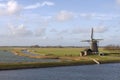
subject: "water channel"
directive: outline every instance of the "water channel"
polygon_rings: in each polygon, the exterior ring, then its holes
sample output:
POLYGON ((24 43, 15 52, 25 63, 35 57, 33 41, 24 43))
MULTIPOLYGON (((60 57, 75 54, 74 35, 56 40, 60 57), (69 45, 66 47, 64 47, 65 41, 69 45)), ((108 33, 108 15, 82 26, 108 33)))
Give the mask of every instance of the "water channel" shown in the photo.
POLYGON ((120 63, 116 63, 118 64, 108 64, 92 65, 76 66, 64 67, 60 67, 46 68, 30 69, 16 70, 0 71, 0 80, 120 80, 120 63))
POLYGON ((59 62, 61 60, 55 59, 38 59, 26 57, 15 55, 12 53, 8 51, 2 51, 1 49, 0 54, 0 63, 6 63, 19 62, 59 62))

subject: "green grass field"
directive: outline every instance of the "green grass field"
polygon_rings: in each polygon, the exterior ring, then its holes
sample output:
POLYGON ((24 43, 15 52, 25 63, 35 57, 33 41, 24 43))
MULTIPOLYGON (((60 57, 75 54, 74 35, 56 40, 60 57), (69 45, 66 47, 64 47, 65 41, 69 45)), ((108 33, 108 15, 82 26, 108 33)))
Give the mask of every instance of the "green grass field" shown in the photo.
MULTIPOLYGON (((58 56, 79 56, 80 52, 84 50, 86 48, 29 48, 29 49, 32 53, 39 54, 51 55, 58 56)), ((120 52, 120 50, 116 50, 112 51, 104 50, 103 48, 99 48, 99 52, 101 53, 105 53, 109 55, 112 55, 120 56, 119 54, 120 52)))
POLYGON ((36 54, 42 54, 49 55, 62 56, 79 56, 80 52, 85 49, 81 48, 30 48, 30 51, 36 54))
POLYGON ((82 57, 80 57, 80 52, 84 50, 84 48, 30 48, 30 52, 31 51, 36 54, 42 54, 55 56, 62 57, 71 57, 71 59, 75 60, 75 58, 78 58, 78 60, 84 60, 82 59, 92 60, 89 58, 99 59, 97 60, 104 61, 120 61, 120 50, 111 51, 105 50, 102 48, 99 49, 100 54, 101 53, 105 53, 107 55, 103 56, 95 55, 90 55, 82 57))

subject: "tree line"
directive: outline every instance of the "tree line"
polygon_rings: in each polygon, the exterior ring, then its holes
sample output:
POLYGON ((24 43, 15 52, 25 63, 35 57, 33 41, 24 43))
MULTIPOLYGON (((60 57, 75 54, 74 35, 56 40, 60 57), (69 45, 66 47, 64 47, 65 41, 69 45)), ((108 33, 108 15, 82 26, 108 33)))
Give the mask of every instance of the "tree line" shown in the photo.
POLYGON ((106 50, 120 50, 120 46, 118 45, 108 45, 103 48, 106 50))

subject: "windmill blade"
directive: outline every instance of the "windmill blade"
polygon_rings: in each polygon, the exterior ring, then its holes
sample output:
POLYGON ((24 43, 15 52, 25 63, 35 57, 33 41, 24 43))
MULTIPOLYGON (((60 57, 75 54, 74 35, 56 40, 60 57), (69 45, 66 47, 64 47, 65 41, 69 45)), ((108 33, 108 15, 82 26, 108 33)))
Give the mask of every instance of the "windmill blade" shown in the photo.
POLYGON ((91 40, 93 40, 93 29, 92 27, 91 34, 91 40))
POLYGON ((83 40, 80 42, 91 42, 91 40, 83 40))

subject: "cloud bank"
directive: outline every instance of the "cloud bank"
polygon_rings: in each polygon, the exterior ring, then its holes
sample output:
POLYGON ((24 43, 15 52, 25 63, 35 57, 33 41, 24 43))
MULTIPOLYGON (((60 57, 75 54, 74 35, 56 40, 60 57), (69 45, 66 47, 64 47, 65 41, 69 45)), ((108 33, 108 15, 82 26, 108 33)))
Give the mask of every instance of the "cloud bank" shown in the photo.
POLYGON ((14 15, 19 13, 23 10, 35 9, 38 8, 46 6, 52 6, 56 5, 52 2, 47 1, 41 2, 43 3, 38 2, 35 4, 30 5, 26 6, 24 6, 20 4, 17 4, 19 3, 15 0, 9 0, 8 2, 4 3, 0 2, 0 15, 14 15))
POLYGON ((0 3, 0 14, 3 15, 9 15, 18 14, 21 10, 22 9, 21 5, 18 4, 17 1, 11 0, 6 3, 0 3))

